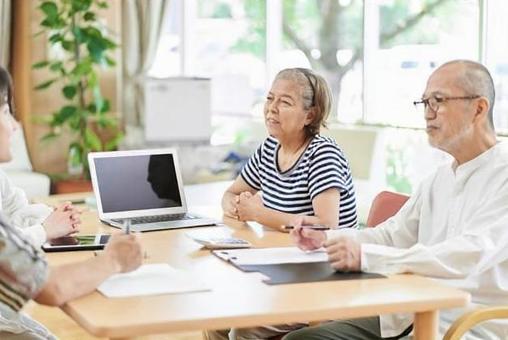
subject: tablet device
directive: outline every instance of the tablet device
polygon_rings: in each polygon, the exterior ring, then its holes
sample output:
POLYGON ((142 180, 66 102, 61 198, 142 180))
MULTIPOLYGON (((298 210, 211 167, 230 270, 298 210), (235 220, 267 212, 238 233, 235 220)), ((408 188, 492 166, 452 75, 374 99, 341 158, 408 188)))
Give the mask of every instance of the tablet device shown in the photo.
POLYGON ((94 235, 86 235, 68 236, 55 239, 42 245, 42 249, 46 252, 71 251, 82 250, 98 250, 103 249, 106 243, 108 242, 110 235, 98 234, 94 235))

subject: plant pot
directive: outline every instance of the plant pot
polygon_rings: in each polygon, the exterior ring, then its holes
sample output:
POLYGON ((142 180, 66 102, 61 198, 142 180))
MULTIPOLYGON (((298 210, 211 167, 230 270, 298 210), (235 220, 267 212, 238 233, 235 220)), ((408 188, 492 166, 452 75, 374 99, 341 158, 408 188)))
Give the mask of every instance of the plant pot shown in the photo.
POLYGON ((68 180, 64 180, 58 181, 53 184, 53 188, 52 193, 57 194, 73 193, 80 192, 93 192, 92 184, 90 180, 78 179, 70 179, 68 180))

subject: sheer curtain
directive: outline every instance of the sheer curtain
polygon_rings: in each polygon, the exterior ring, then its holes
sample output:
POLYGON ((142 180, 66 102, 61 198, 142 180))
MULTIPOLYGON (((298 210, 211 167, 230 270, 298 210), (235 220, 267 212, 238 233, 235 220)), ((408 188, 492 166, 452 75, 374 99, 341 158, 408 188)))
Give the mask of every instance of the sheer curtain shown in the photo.
POLYGON ((0 0, 0 65, 1 65, 7 68, 8 67, 10 50, 11 22, 11 0, 0 0))
POLYGON ((154 59, 170 0, 122 0, 122 50, 123 74, 123 115, 127 129, 132 128, 138 128, 142 126, 144 121, 143 104, 143 80, 152 64, 154 59))

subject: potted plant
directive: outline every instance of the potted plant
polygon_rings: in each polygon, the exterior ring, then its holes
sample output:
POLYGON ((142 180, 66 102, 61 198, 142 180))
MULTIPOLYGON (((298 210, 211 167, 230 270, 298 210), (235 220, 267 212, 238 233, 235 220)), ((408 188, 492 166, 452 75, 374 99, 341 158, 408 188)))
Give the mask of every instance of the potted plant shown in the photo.
POLYGON ((117 127, 118 122, 117 118, 108 113, 110 109, 110 102, 102 96, 99 84, 99 68, 106 68, 116 66, 110 54, 118 45, 105 35, 103 28, 97 20, 97 10, 107 8, 107 2, 98 0, 54 0, 52 1, 42 1, 38 7, 43 15, 40 25, 42 29, 41 33, 47 33, 49 47, 61 52, 62 57, 45 60, 35 63, 32 68, 39 69, 47 68, 52 76, 34 88, 44 90, 53 85, 61 86, 61 92, 66 102, 61 108, 44 118, 43 122, 49 125, 52 130, 41 138, 45 141, 52 140, 61 135, 63 131, 70 131, 73 139, 68 148, 68 174, 87 179, 89 175, 87 157, 88 152, 114 149, 122 137, 122 133, 117 127), (103 143, 99 137, 96 131, 107 128, 110 135, 109 141, 103 143))

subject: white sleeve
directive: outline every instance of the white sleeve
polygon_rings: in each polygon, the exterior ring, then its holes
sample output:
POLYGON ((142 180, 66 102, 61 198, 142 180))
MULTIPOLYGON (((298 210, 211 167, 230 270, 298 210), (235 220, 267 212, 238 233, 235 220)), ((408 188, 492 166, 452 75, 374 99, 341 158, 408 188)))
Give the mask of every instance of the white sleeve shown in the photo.
POLYGON ((421 244, 415 244, 406 249, 398 245, 362 244, 361 257, 363 271, 369 272, 392 273, 401 273, 408 272, 431 277, 446 278, 463 278, 469 275, 480 274, 491 269, 504 261, 508 260, 508 188, 501 188, 498 195, 491 200, 484 206, 480 207, 472 220, 468 221, 467 225, 463 226, 461 234, 452 237, 442 242, 429 246, 421 244))
MULTIPOLYGON (((422 199, 422 186, 413 194, 396 215, 374 228, 366 228, 362 230, 354 230, 354 236, 357 241, 363 244, 365 243, 385 245, 400 248, 409 248, 417 242, 422 199)), ((331 239, 344 234, 347 230, 331 230, 327 232, 327 237, 331 239)))
POLYGON ((30 239, 33 244, 38 247, 46 241, 46 233, 41 223, 53 212, 51 208, 43 204, 30 204, 23 190, 13 185, 10 180, 4 172, 0 171, 0 193, 2 201, 2 213, 13 226, 19 230, 30 239))

